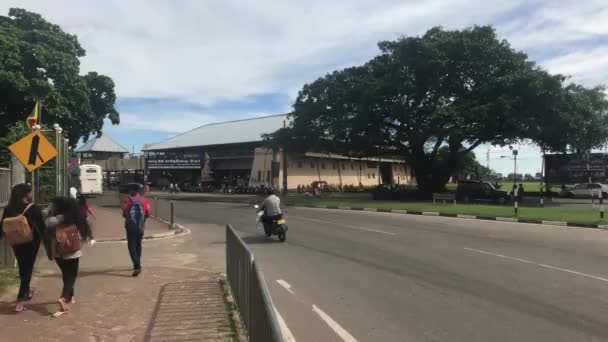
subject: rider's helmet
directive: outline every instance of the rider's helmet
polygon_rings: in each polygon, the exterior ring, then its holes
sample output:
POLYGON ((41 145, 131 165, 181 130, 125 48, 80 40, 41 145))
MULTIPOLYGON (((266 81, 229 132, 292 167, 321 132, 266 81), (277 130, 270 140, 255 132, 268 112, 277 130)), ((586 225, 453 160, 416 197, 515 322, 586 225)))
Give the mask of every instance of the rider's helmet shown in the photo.
POLYGON ((273 187, 267 187, 266 190, 266 195, 268 195, 269 196, 274 194, 275 193, 273 187))

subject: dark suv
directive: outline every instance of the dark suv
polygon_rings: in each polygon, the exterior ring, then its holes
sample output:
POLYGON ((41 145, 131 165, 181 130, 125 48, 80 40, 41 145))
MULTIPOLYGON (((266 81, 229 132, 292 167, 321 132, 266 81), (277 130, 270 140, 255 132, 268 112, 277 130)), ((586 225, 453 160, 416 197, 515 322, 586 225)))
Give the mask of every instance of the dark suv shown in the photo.
POLYGON ((483 201, 492 202, 500 204, 503 204, 511 200, 510 195, 506 192, 495 188, 491 183, 482 181, 468 181, 459 181, 456 192, 456 198, 458 201, 462 201, 466 203, 474 201, 483 201))

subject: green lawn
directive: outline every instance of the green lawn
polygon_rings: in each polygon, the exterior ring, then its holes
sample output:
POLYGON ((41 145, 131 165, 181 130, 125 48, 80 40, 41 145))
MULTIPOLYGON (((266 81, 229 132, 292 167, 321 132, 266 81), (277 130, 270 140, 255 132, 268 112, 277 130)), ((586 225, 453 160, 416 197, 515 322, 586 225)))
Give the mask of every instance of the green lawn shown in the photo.
POLYGON ((4 293, 4 292, 8 286, 15 284, 18 282, 18 275, 16 270, 17 269, 0 266, 0 294, 4 293))
MULTIPOLYGON (((433 204, 429 202, 403 202, 359 200, 325 199, 295 198, 287 198, 287 203, 292 205, 309 206, 314 206, 318 205, 334 207, 369 208, 416 211, 425 212, 439 212, 447 214, 460 214, 481 216, 502 217, 516 217, 512 206, 485 205, 479 204, 433 204)), ((608 219, 600 220, 599 211, 591 209, 565 208, 548 207, 546 208, 520 207, 518 211, 517 217, 521 218, 554 221, 564 221, 583 224, 608 224, 608 219)))

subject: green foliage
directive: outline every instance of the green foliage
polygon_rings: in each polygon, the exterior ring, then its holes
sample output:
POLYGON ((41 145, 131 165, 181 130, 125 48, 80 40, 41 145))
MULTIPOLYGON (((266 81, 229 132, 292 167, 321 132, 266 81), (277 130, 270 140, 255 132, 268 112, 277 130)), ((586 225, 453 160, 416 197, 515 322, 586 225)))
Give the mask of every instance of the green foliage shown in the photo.
POLYGON ((24 121, 31 113, 36 99, 42 100, 42 122, 48 124, 58 123, 67 131, 71 146, 75 146, 81 138, 88 139, 91 134, 100 135, 104 120, 107 117, 113 124, 119 124, 119 115, 114 106, 116 98, 112 78, 92 72, 83 76, 79 75, 80 57, 85 56, 85 51, 80 45, 76 36, 65 32, 58 26, 48 22, 38 14, 14 8, 9 11, 9 17, 0 16, 0 136, 5 136, 13 124, 24 121))
POLYGON ((352 156, 401 155, 412 166, 419 188, 427 192, 440 191, 456 170, 463 167, 463 160, 467 154, 482 143, 505 145, 531 139, 544 149, 553 151, 584 150, 603 144, 608 136, 606 112, 608 104, 601 88, 587 89, 577 85, 563 86, 566 79, 563 75, 551 75, 528 60, 526 54, 513 50, 506 40, 498 40, 493 27, 476 27, 460 31, 449 31, 434 27, 421 37, 409 37, 379 43, 381 54, 363 65, 333 72, 303 87, 295 101, 290 132, 281 131, 265 138, 277 145, 293 146, 301 150, 331 151, 352 156), (438 153, 444 147, 446 154, 438 153))
POLYGON ((9 146, 16 142, 29 133, 29 132, 24 123, 22 122, 9 126, 5 135, 0 136, 0 167, 10 167, 11 153, 8 149, 9 146))

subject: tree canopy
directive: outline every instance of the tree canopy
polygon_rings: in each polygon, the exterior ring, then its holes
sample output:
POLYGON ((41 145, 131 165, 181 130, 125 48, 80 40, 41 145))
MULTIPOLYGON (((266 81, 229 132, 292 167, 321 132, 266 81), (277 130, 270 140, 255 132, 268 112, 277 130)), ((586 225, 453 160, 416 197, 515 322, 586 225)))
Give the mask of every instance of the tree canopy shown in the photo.
POLYGON ((552 75, 529 60, 525 53, 513 50, 507 41, 498 39, 493 27, 476 27, 455 32, 433 27, 423 35, 378 43, 380 54, 363 65, 332 72, 303 87, 294 104, 291 127, 267 138, 277 144, 295 148, 347 154, 353 156, 401 155, 413 169, 419 188, 424 191, 439 191, 459 167, 467 154, 481 144, 507 145, 530 139, 548 151, 587 150, 603 144, 608 138, 607 101, 602 87, 590 89, 574 84, 565 84, 567 78, 562 75, 552 75), (441 147, 448 153, 439 154, 441 147))
POLYGON ((76 36, 65 32, 58 26, 48 22, 38 14, 21 9, 12 8, 7 17, 0 15, 0 136, 7 135, 9 127, 18 122, 23 122, 32 111, 36 100, 42 100, 42 122, 51 125, 58 122, 67 132, 71 145, 75 145, 81 138, 88 139, 91 134, 100 135, 104 122, 107 117, 113 124, 119 124, 119 115, 114 106, 116 98, 113 79, 92 71, 85 75, 80 75, 80 63, 79 58, 85 56, 85 51, 80 45, 76 36))

